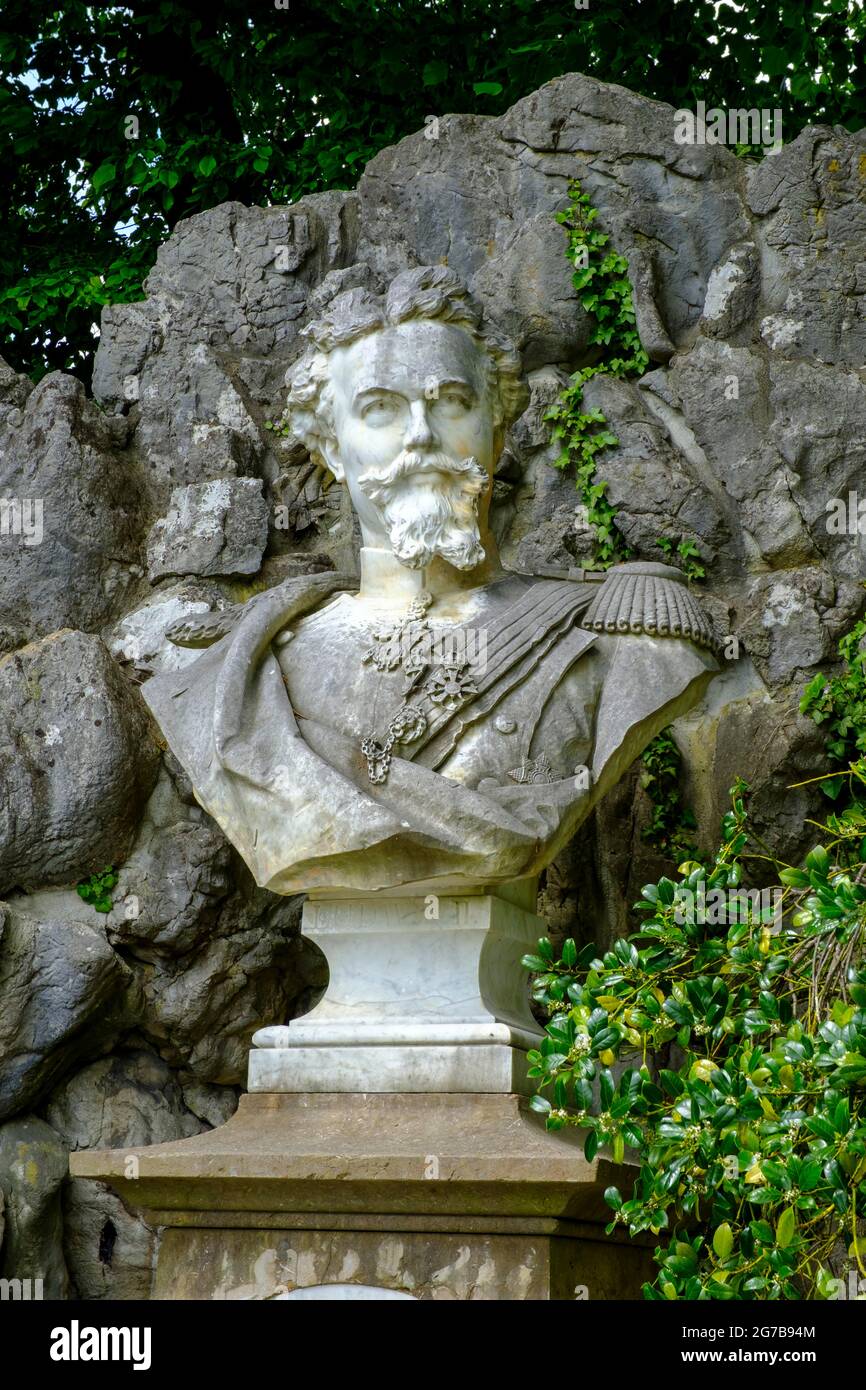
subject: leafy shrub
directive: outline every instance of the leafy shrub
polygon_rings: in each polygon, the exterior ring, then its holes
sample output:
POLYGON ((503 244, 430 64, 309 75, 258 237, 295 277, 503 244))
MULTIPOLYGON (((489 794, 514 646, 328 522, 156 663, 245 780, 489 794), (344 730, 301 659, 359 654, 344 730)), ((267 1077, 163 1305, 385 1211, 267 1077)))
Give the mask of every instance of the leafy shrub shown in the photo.
POLYGON ((802 868, 781 865, 750 833, 742 783, 737 784, 713 866, 686 862, 675 880, 664 878, 644 888, 637 908, 646 918, 638 932, 602 955, 567 940, 558 961, 545 938, 523 963, 537 974, 533 993, 550 1014, 543 1043, 528 1059, 540 1091, 531 1102, 553 1130, 577 1124, 586 1130, 585 1155, 590 1160, 607 1144, 615 1162, 632 1155, 637 1163, 634 1191, 607 1190, 614 1226, 668 1236, 655 1250, 659 1275, 643 1289, 648 1299, 787 1299, 831 1297, 836 1289, 828 1263, 842 1240, 862 1270, 864 1243, 856 1222, 866 1213, 866 972, 863 967, 866 920, 866 819, 861 808, 829 819, 827 844, 813 848, 802 868), (742 890, 743 862, 751 857, 776 868, 775 901, 759 900, 742 890))

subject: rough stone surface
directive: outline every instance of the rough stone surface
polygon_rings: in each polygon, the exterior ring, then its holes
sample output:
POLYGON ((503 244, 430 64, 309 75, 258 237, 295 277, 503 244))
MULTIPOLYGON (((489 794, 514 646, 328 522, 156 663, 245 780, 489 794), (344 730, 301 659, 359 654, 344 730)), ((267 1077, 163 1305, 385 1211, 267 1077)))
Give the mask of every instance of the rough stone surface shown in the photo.
POLYGON ((72 1150, 105 1146, 113 1148, 158 1143, 191 1136, 208 1127, 185 1108, 181 1088, 169 1067, 157 1057, 145 1051, 133 1051, 102 1058, 80 1071, 55 1091, 46 1109, 48 1121, 72 1150))
POLYGON ((142 675, 181 669, 196 659, 198 654, 195 650, 175 646, 166 637, 166 630, 171 624, 220 606, 221 594, 193 581, 162 589, 140 607, 131 611, 118 622, 109 641, 109 649, 113 657, 142 675))
POLYGON ((152 583, 167 575, 212 575, 253 574, 259 569, 267 540, 268 528, 268 508, 257 479, 218 479, 173 490, 168 516, 156 522, 148 541, 148 573, 152 583))
POLYGON ((63 1252, 60 1190, 68 1172, 68 1150, 57 1133, 40 1118, 25 1115, 0 1126, 0 1190, 4 1191, 6 1229, 0 1264, 0 1278, 42 1280, 42 1297, 50 1299, 67 1299, 71 1291, 63 1252))
POLYGON ((17 377, 4 365, 0 380, 0 498, 41 506, 41 539, 9 530, 0 535, 0 633, 8 631, 7 648, 65 626, 93 630, 119 610, 142 573, 143 553, 141 493, 137 467, 125 451, 130 425, 125 417, 104 414, 85 396, 82 383, 61 373, 50 373, 34 389, 24 377, 17 377))
MULTIPOLYGON (((0 1120, 39 1102, 54 1083, 84 1055, 93 1055, 116 1039, 126 1019, 127 993, 133 975, 108 944, 104 931, 80 921, 40 920, 0 905, 0 1120)), ((79 901, 82 916, 88 909, 79 901)))
MULTIPOLYGON (((344 287, 376 288, 405 267, 445 261, 470 281, 490 322, 518 340, 530 378, 531 404, 512 431, 496 473, 493 525, 507 564, 520 569, 576 566, 591 550, 569 470, 558 471, 544 416, 573 369, 595 361, 588 321, 572 288, 563 230, 554 222, 575 176, 599 210, 599 224, 629 261, 637 320, 652 365, 637 384, 594 379, 585 402, 604 411, 619 442, 597 460, 635 559, 663 560, 657 541, 694 540, 708 570, 702 596, 721 630, 738 638, 740 656, 676 733, 685 754, 685 786, 706 846, 713 844, 733 776, 748 775, 757 827, 792 863, 810 843, 821 802, 813 787, 788 788, 823 771, 821 731, 796 709, 803 683, 834 660, 836 641, 863 610, 866 536, 827 529, 828 501, 864 491, 866 435, 865 133, 810 128, 761 165, 739 160, 726 148, 675 145, 673 108, 575 74, 554 80, 500 117, 442 116, 435 140, 419 132, 375 157, 353 191, 312 195, 291 208, 219 207, 179 224, 161 250, 142 302, 105 309, 91 402, 75 380, 54 372, 36 386, 0 363, 0 499, 44 502, 40 544, 0 526, 0 887, 12 899, 16 926, 57 950, 66 981, 83 924, 100 942, 79 993, 58 1005, 40 986, 24 1004, 29 965, 22 957, 4 1049, 20 1068, 15 1108, 51 1103, 45 1088, 66 1084, 54 1056, 87 1062, 91 1023, 113 952, 133 974, 137 1001, 120 1046, 155 1049, 183 1087, 186 1109, 211 1125, 233 1108, 250 1035, 261 1023, 281 1023, 315 1000, 321 966, 297 942, 298 903, 263 896, 193 798, 186 778, 169 754, 152 796, 156 752, 134 684, 191 659, 164 639, 169 622, 240 601, 288 576, 353 566, 357 531, 343 491, 268 425, 282 415, 285 371, 302 351, 301 329, 344 287), (100 919, 69 888, 111 862, 121 871, 113 912, 100 919), (249 499, 223 512, 200 504, 215 495, 249 499)), ((546 876, 541 907, 555 932, 605 936, 630 929, 629 904, 666 866, 642 840, 651 809, 637 767, 613 791, 546 876)), ((93 1249, 93 1235, 118 1219, 97 1202, 93 1218, 78 1204, 82 1251, 75 1275, 90 1297, 119 1284, 93 1249)), ((56 1190, 27 1226, 59 1267, 56 1190)), ((135 1279, 145 1280, 150 1246, 133 1230, 126 1248, 135 1279)), ((0 1173, 7 1201, 6 1247, 19 1248, 12 1190, 0 1173)))
POLYGON ((0 658, 0 708, 5 712, 0 729, 0 892, 12 887, 73 882, 125 858, 141 813, 142 800, 150 792, 157 771, 158 752, 145 710, 98 638, 80 632, 62 631, 0 658))
MULTIPOLYGON (((47 1109, 50 1124, 72 1151, 82 1148, 156 1143, 189 1137, 206 1127, 185 1105, 180 1086, 166 1063, 146 1052, 131 1052, 104 1058, 83 1069, 56 1091, 47 1109)), ((156 1229, 128 1209, 107 1186, 71 1179, 64 1190, 64 1247, 68 1267, 79 1297, 90 1299, 138 1299, 149 1297, 157 1247, 156 1229)))
POLYGON ((142 1300, 150 1297, 158 1247, 158 1233, 152 1226, 130 1212, 119 1198, 104 1184, 73 1180, 66 1182, 62 1197, 64 1254, 71 1279, 79 1298, 91 1300, 142 1300))

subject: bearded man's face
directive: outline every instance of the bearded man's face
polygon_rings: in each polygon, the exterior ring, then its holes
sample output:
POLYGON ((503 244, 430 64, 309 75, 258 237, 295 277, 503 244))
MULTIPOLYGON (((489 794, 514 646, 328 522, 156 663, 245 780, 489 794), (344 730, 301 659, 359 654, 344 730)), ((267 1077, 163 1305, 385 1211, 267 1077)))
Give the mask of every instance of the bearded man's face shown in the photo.
POLYGON ((485 558, 478 524, 488 505, 496 448, 486 357, 466 331, 453 325, 420 319, 377 332, 331 354, 328 368, 333 391, 337 446, 328 460, 337 477, 345 479, 361 524, 365 546, 390 547, 401 562, 413 568, 425 567, 437 554, 459 569, 471 570, 485 558))

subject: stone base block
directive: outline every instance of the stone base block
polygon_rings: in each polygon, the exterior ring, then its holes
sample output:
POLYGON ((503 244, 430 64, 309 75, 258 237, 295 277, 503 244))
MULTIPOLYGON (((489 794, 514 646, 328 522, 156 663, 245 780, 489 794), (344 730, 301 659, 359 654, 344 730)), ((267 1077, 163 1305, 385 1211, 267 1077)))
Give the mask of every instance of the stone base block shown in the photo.
POLYGON ((163 1236, 153 1297, 163 1300, 267 1300, 283 1298, 295 1290, 345 1284, 406 1293, 419 1300, 456 1301, 637 1299, 641 1280, 653 1277, 649 1250, 599 1238, 599 1229, 587 1223, 547 1222, 545 1231, 537 1223, 501 1218, 486 1224, 461 1222, 458 1230, 449 1230, 429 1219, 414 1230, 390 1217, 368 1217, 366 1224, 333 1230, 323 1216, 319 1228, 302 1230, 271 1227, 246 1229, 170 1228, 163 1236))
POLYGON ((285 1092, 296 1089, 306 1092, 331 1092, 337 1078, 347 1091, 362 1092, 373 1088, 387 1093, 402 1090, 418 1093, 502 1092, 531 1093, 536 1087, 526 1079, 527 1064, 525 1051, 499 1043, 437 1045, 354 1046, 273 1048, 250 1051, 247 1084, 250 1092, 285 1092))
POLYGON ((634 1170, 611 1162, 603 1152, 587 1163, 578 1131, 549 1134, 523 1098, 513 1094, 260 1094, 243 1096, 237 1115, 219 1129, 182 1141, 140 1149, 76 1152, 70 1158, 72 1174, 106 1182, 162 1232, 154 1292, 159 1299, 270 1299, 322 1285, 374 1286, 423 1299, 575 1299, 639 1298, 641 1282, 653 1274, 649 1249, 603 1233, 610 1214, 602 1193, 612 1183, 630 1191, 634 1170))
POLYGON ((303 932, 327 958, 331 978, 325 995, 310 1013, 288 1024, 264 1027, 254 1035, 248 1074, 248 1091, 289 1093, 488 1092, 526 1092, 526 1050, 537 1047, 543 1034, 529 1006, 529 977, 519 961, 545 931, 545 923, 534 913, 535 881, 502 886, 498 891, 422 897, 368 895, 364 898, 308 898, 303 911, 303 932))

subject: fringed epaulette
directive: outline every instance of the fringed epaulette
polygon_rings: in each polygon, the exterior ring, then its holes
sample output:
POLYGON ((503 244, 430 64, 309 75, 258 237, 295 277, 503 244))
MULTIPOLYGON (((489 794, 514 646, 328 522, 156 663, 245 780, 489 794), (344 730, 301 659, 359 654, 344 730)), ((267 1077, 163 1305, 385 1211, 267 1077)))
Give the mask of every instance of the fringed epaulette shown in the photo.
POLYGON ((615 634, 644 634, 659 637, 686 638, 714 652, 719 651, 720 643, 712 623, 690 591, 680 572, 669 566, 647 562, 627 562, 608 571, 580 622, 581 627, 594 631, 615 634))

